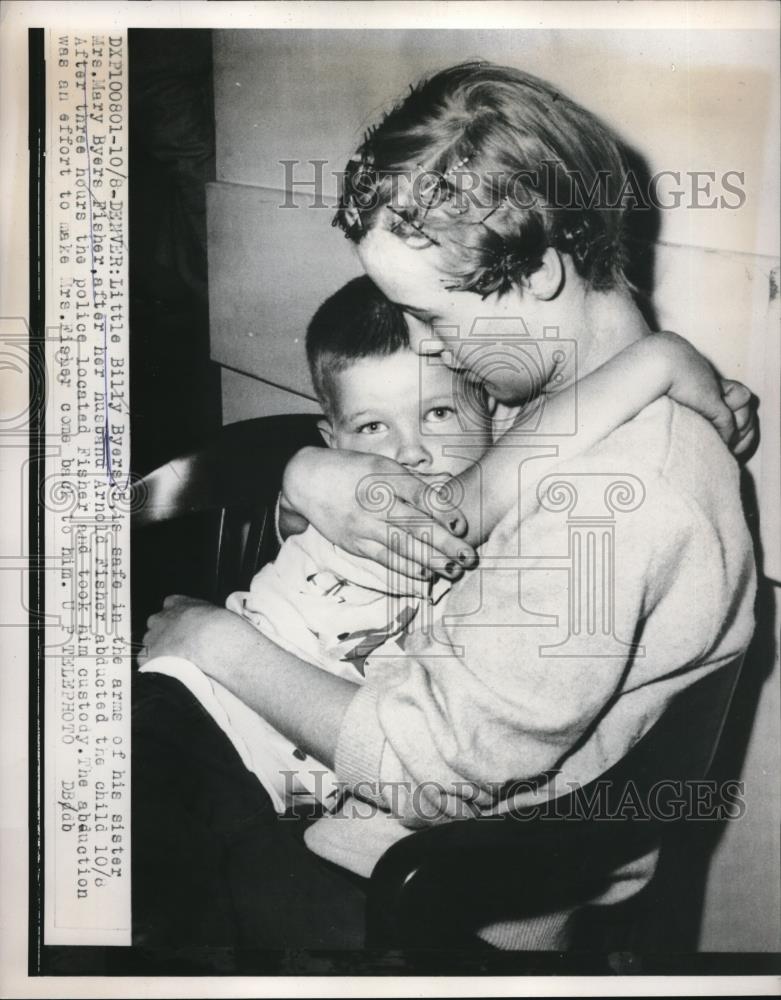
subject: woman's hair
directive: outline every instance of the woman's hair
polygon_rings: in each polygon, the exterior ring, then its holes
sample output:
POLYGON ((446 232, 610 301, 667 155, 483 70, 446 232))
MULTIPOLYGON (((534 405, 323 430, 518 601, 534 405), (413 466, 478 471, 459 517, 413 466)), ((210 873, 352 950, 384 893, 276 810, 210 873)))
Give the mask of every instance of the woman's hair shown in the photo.
POLYGON ((306 336, 307 359, 315 392, 326 414, 333 416, 338 403, 332 375, 342 371, 361 358, 392 355, 399 350, 410 347, 408 330, 402 310, 387 298, 367 276, 360 276, 348 282, 319 306, 308 326, 306 336))
POLYGON ((546 248, 553 247, 571 256, 578 273, 596 289, 609 289, 624 282, 625 244, 625 210, 621 204, 629 169, 616 139, 593 115, 538 78, 518 70, 482 62, 469 62, 446 69, 419 84, 370 131, 346 168, 342 195, 334 222, 356 243, 387 213, 387 226, 412 245, 441 247, 446 271, 454 276, 451 287, 485 294, 503 293, 538 268, 546 248))

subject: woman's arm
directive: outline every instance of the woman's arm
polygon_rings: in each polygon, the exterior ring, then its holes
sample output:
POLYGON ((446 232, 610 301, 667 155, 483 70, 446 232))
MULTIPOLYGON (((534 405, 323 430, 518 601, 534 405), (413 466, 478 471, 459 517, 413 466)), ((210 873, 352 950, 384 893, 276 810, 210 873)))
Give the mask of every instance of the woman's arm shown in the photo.
POLYGON ((149 619, 148 630, 144 638, 145 654, 138 662, 166 655, 181 656, 196 664, 205 673, 225 686, 298 746, 328 766, 333 767, 337 737, 347 708, 358 690, 356 685, 307 663, 276 645, 238 615, 205 602, 177 595, 166 597, 163 609, 149 619))
POLYGON ((532 432, 519 444, 528 448, 526 456, 519 454, 519 446, 503 447, 501 438, 480 461, 457 477, 463 489, 463 507, 469 526, 466 539, 476 546, 483 542, 510 508, 521 501, 520 516, 534 500, 537 486, 556 465, 569 458, 585 452, 664 394, 700 413, 713 424, 722 438, 737 454, 749 448, 754 432, 750 408, 751 393, 739 383, 721 381, 708 361, 684 339, 670 332, 650 334, 630 345, 593 372, 545 400, 541 432, 532 432), (547 435, 544 426, 559 426, 575 410, 576 433, 547 435), (535 461, 524 461, 523 479, 519 480, 520 463, 537 450, 535 461))

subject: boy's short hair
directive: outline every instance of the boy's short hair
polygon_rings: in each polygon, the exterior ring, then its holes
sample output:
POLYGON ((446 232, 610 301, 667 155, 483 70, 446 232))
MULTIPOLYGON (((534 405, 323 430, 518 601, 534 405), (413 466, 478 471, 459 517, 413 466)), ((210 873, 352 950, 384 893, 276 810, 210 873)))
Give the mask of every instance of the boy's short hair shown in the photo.
POLYGON ((334 417, 337 411, 338 401, 333 376, 347 368, 357 360, 368 357, 387 356, 410 346, 408 330, 403 311, 386 297, 368 277, 364 275, 350 281, 323 302, 315 313, 307 328, 306 339, 306 352, 314 390, 327 416, 334 417))
POLYGON ((578 273, 594 288, 604 290, 625 284, 626 247, 624 189, 630 171, 623 151, 615 136, 594 115, 544 81, 522 71, 485 62, 469 62, 441 71, 418 85, 372 129, 346 167, 343 191, 335 221, 352 241, 359 242, 382 216, 400 237, 413 245, 440 245, 444 269, 452 275, 452 288, 486 294, 506 292, 538 268, 548 246, 569 254, 578 273))

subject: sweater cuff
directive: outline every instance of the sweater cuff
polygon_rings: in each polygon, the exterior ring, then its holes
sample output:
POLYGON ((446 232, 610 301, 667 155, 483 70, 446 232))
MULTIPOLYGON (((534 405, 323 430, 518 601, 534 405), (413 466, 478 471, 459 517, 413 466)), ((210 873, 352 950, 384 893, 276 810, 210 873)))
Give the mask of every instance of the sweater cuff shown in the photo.
POLYGON ((384 806, 384 800, 381 794, 381 763, 386 740, 377 712, 379 694, 371 684, 361 687, 351 701, 344 716, 338 737, 335 755, 334 770, 339 781, 353 794, 360 798, 384 806))

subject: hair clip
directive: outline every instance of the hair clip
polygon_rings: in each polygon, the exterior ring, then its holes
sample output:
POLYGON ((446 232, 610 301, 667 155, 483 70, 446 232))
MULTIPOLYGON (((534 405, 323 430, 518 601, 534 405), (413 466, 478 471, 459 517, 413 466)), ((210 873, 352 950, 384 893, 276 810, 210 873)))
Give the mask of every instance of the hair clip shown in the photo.
POLYGON ((352 195, 350 195, 342 209, 342 213, 345 221, 348 227, 352 228, 357 226, 359 229, 363 229, 363 224, 361 219, 360 212, 354 202, 352 195))
POLYGON ((376 173, 374 170, 374 160, 371 155, 367 156, 356 153, 348 160, 347 172, 352 182, 357 177, 374 177, 376 173))
POLYGON ((425 220, 431 208, 442 203, 441 193, 444 191, 448 196, 449 187, 445 176, 436 171, 424 168, 422 164, 417 164, 415 176, 411 178, 413 197, 417 208, 421 210, 423 220, 425 220))
POLYGON ((505 194, 493 208, 484 216, 478 220, 478 224, 484 225, 497 211, 509 202, 509 197, 505 194))
POLYGON ((447 177, 461 169, 467 164, 471 161, 471 155, 467 155, 460 159, 447 170, 444 176, 447 177))
POLYGON ((375 158, 371 149, 367 150, 365 148, 360 158, 363 169, 367 171, 371 169, 375 166, 375 158))
POLYGON ((422 236, 432 244, 439 247, 441 245, 438 240, 425 231, 422 226, 389 204, 386 207, 406 225, 415 230, 418 234, 422 236))
POLYGON ((443 176, 437 175, 435 171, 426 170, 423 165, 418 163, 416 176, 413 179, 413 189, 415 181, 420 177, 428 178, 425 187, 421 183, 419 193, 423 202, 423 206, 428 213, 431 203, 430 195, 441 187, 443 176))
POLYGON ((468 210, 468 203, 463 203, 459 204, 458 200, 459 190, 456 178, 456 172, 462 169, 471 159, 471 155, 466 155, 458 160, 443 173, 441 177, 440 186, 445 188, 447 192, 447 200, 450 206, 457 214, 462 215, 468 210))
POLYGON ((492 251, 493 263, 484 269, 475 286, 475 290, 484 297, 497 291, 502 294, 508 290, 517 279, 519 271, 523 270, 524 262, 516 253, 505 248, 502 253, 492 251))
POLYGON ((364 131, 362 147, 361 148, 365 150, 372 142, 384 119, 383 117, 382 121, 372 124, 364 131))

